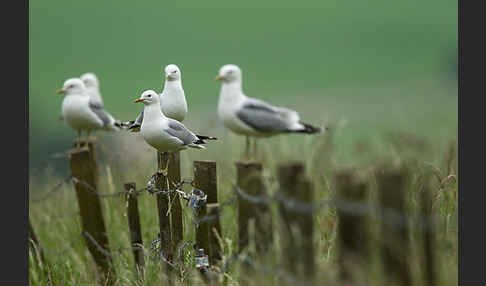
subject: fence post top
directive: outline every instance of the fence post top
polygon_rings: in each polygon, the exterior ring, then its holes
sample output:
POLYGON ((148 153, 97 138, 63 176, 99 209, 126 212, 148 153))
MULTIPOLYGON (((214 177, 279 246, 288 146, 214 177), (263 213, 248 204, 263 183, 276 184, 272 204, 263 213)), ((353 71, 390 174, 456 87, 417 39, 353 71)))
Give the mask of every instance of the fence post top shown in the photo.
POLYGON ((237 168, 247 168, 254 167, 252 168, 262 169, 262 163, 258 161, 236 161, 235 164, 237 168))

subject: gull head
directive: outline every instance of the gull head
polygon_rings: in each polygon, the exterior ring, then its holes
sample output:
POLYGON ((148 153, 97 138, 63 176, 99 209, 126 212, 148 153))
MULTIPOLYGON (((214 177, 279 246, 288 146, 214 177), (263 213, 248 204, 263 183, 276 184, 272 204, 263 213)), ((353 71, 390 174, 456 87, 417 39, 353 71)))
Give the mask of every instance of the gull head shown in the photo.
POLYGON ((238 66, 230 64, 226 65, 222 66, 219 71, 219 73, 216 77, 217 82, 218 81, 222 81, 225 83, 229 83, 237 81, 241 81, 242 75, 241 70, 238 66))
POLYGON ((135 103, 142 102, 144 105, 159 104, 159 96, 155 91, 151 90, 146 90, 141 94, 140 98, 137 99, 133 102, 135 103))
POLYGON ((63 85, 63 88, 56 91, 56 94, 63 94, 67 95, 72 94, 83 94, 86 89, 86 87, 82 80, 78 78, 70 78, 65 81, 63 85))
POLYGON ((165 77, 167 81, 172 81, 181 80, 181 74, 180 70, 177 65, 173 64, 170 64, 166 66, 164 72, 165 70, 165 77))
POLYGON ((94 73, 88 72, 89 73, 84 73, 80 78, 88 88, 92 88, 93 87, 98 88, 99 86, 99 81, 97 77, 94 73))

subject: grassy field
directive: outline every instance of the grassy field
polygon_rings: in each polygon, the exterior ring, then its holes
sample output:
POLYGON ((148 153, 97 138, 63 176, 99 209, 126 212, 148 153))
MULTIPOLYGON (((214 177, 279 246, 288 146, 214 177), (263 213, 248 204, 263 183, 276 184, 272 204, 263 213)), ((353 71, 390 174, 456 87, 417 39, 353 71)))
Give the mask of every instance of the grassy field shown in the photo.
MULTIPOLYGON (((401 161, 412 166, 414 175, 418 172, 413 162, 436 165, 446 177, 446 154, 451 142, 457 142, 457 90, 455 84, 440 77, 427 80, 407 81, 379 86, 361 86, 327 89, 322 92, 305 92, 296 97, 277 98, 285 105, 299 109, 306 121, 331 126, 332 132, 317 136, 292 135, 276 137, 259 141, 259 158, 263 163, 269 182, 275 180, 277 163, 290 160, 298 160, 306 163, 306 170, 315 185, 316 199, 333 198, 332 180, 335 169, 348 166, 358 167, 369 172, 383 158, 401 161)), ((80 237, 80 219, 77 213, 77 204, 72 183, 68 183, 44 201, 30 204, 30 218, 42 244, 47 249, 46 256, 53 265, 54 279, 65 285, 91 285, 94 280, 94 264, 80 237)), ((138 188, 143 187, 156 169, 155 151, 144 142, 140 135, 121 132, 116 134, 99 133, 98 157, 101 164, 100 190, 109 193, 122 190, 124 182, 135 181, 138 188)), ((236 180, 234 162, 242 157, 244 139, 227 133, 210 110, 192 113, 186 123, 203 134, 216 135, 220 140, 210 143, 204 151, 189 150, 181 154, 182 178, 192 179, 192 161, 197 160, 216 160, 218 165, 218 180, 220 201, 231 199, 232 187, 236 180), (205 121, 197 120, 198 116, 204 116, 205 121)), ((442 190, 435 189, 435 212, 438 216, 438 242, 440 285, 457 285, 457 184, 452 182, 442 190)), ((325 209, 314 216, 316 231, 314 239, 318 268, 319 285, 333 284, 337 276, 335 235, 337 230, 329 226, 337 219, 335 209, 325 209)), ((124 199, 116 197, 103 199, 104 214, 112 249, 129 247, 129 237, 124 199)), ((156 285, 161 283, 160 263, 146 258, 147 264, 144 282, 135 279, 133 256, 128 250, 114 256, 116 271, 122 285, 156 285)), ((61 172, 51 167, 36 170, 31 174, 30 187, 31 200, 42 197, 69 172, 67 159, 55 159, 64 166, 61 172)), ((145 193, 139 197, 143 238, 146 248, 159 232, 155 198, 145 193)), ((226 259, 235 252, 237 240, 237 225, 236 206, 232 205, 224 210, 221 220, 224 237, 226 259)), ((197 285, 200 278, 194 270, 194 252, 188 251, 185 260, 188 271, 179 283, 197 285)), ((407 205, 411 213, 417 212, 418 186, 411 183, 408 193, 407 205)), ((194 241, 193 223, 189 210, 185 207, 185 241, 194 241)), ((379 265, 369 275, 371 285, 380 285, 384 275, 379 265)), ((239 270, 234 264, 227 275, 229 285, 237 285, 239 270)), ((269 267, 278 268, 279 250, 271 253, 269 267)), ((41 274, 33 272, 31 276, 31 285, 43 285, 41 274)), ((413 267, 415 285, 423 285, 419 279, 421 269, 413 267)), ((412 247, 416 247, 419 241, 417 232, 412 232, 412 247)), ((267 284, 276 283, 274 275, 267 274, 264 279, 267 284)), ((274 192, 278 186, 272 183, 269 191, 274 192)), ((412 264, 418 266, 418 258, 414 256, 412 264)), ((276 246, 279 240, 276 232, 276 246)), ((276 218, 278 213, 273 209, 276 218)))

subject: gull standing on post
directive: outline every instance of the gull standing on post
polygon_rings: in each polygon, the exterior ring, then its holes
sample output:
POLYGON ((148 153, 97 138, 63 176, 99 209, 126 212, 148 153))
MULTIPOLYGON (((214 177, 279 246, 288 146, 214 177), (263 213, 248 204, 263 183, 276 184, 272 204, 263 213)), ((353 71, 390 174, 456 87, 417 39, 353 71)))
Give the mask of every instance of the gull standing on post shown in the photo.
MULTIPOLYGON (((205 149, 204 144, 205 144, 204 140, 216 140, 217 138, 213 137, 198 135, 195 134, 184 126, 183 124, 176 120, 166 117, 160 108, 160 97, 154 90, 146 90, 141 94, 140 98, 136 99, 134 103, 142 102, 144 105, 144 118, 141 125, 140 132, 146 142, 158 151, 162 153, 166 152, 183 150, 189 148, 205 149)), ((166 176, 169 161, 167 161, 167 167, 163 170, 158 171, 166 176)))
MULTIPOLYGON (((165 82, 162 94, 159 95, 160 99, 160 108, 166 117, 182 122, 186 115, 188 110, 184 91, 182 87, 180 68, 174 64, 170 64, 165 67, 165 82)), ((138 116, 135 121, 128 122, 129 130, 133 132, 139 132, 144 116, 144 110, 138 116)))
POLYGON ((115 120, 104 108, 92 103, 85 85, 81 79, 77 78, 70 78, 65 81, 62 89, 57 90, 55 94, 65 94, 62 104, 62 116, 69 126, 78 132, 78 144, 83 130, 87 131, 88 136, 91 131, 100 129, 108 131, 116 131, 120 130, 120 125, 115 120))
POLYGON ((260 137, 267 137, 283 133, 295 133, 312 134, 320 132, 320 128, 301 122, 299 114, 295 111, 286 108, 273 106, 261 100, 249 97, 244 94, 242 90, 242 73, 240 68, 235 65, 225 65, 219 69, 219 73, 216 77, 216 81, 222 81, 218 105, 218 114, 225 126, 235 133, 247 136, 245 153, 248 158, 249 152, 249 136, 260 137))

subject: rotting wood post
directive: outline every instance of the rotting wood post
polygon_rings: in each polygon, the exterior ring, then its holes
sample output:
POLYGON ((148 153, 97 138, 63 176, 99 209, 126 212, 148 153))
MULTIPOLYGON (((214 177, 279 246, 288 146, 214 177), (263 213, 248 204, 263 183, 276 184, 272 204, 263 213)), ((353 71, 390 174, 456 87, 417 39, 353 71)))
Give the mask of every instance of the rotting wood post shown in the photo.
POLYGON ((266 188, 263 179, 262 171, 263 169, 261 162, 248 162, 236 162, 237 176, 237 188, 243 193, 258 199, 260 202, 252 202, 238 194, 238 201, 238 251, 241 252, 249 245, 249 239, 252 239, 255 243, 256 251, 261 254, 268 251, 273 241, 273 229, 271 212, 268 203, 268 198, 266 188), (249 238, 249 221, 254 219, 255 227, 255 237, 249 238))
POLYGON ((95 158, 95 154, 94 141, 85 141, 89 148, 75 148, 70 150, 70 163, 71 173, 73 177, 79 209, 81 217, 82 233, 88 248, 98 267, 102 276, 101 283, 111 285, 115 283, 116 277, 111 256, 106 253, 110 253, 107 233, 102 211, 100 198, 96 193, 98 189, 98 167, 95 158))
MULTIPOLYGON (((182 208, 179 195, 175 193, 170 194, 171 207, 170 216, 171 226, 172 244, 174 248, 173 252, 174 254, 176 249, 182 244, 183 240, 183 225, 182 208)), ((168 174, 169 182, 169 189, 174 189, 177 184, 181 182, 180 152, 176 151, 177 152, 163 153, 158 153, 158 160, 161 167, 165 167, 169 158, 168 174)))
MULTIPOLYGON (((296 278, 298 274, 299 249, 297 247, 298 233, 296 230, 296 211, 289 209, 288 210, 285 204, 292 200, 298 200, 297 196, 300 182, 304 174, 304 165, 299 162, 289 162, 278 165, 278 179, 280 187, 278 192, 279 198, 279 209, 281 221, 281 246, 282 258, 285 271, 296 278)), ((283 280, 281 281, 284 285, 288 284, 283 280)))
MULTIPOLYGON (((163 271, 166 276, 168 285, 172 285, 172 271, 170 263, 173 263, 173 244, 171 228, 171 218, 169 210, 170 208, 170 196, 166 194, 160 193, 156 195, 157 197, 157 204, 159 221, 160 237, 160 246, 162 259, 163 271)), ((156 172, 155 175, 155 185, 158 191, 168 191, 170 186, 169 173, 166 178, 162 173, 156 172)), ((159 170, 165 169, 167 165, 167 160, 170 156, 169 153, 163 153, 157 152, 158 171, 159 170)), ((167 172, 171 173, 170 165, 167 172)))
MULTIPOLYGON (((255 245, 255 249, 263 250, 267 250, 270 244, 272 236, 271 214, 269 217, 269 212, 262 212, 262 217, 259 216, 258 209, 264 210, 268 207, 265 195, 266 195, 262 174, 263 167, 260 162, 248 161, 240 161, 235 163, 236 169, 236 188, 238 188, 238 253, 241 254, 244 252, 252 258, 256 256, 248 252, 249 245, 255 245), (256 198, 258 198, 259 203, 248 199, 243 194, 256 198), (255 226, 251 228, 253 237, 250 237, 250 225, 255 226), (264 222, 271 222, 266 225, 267 229, 264 229, 264 222), (266 231, 266 235, 261 233, 266 231)), ((239 284, 243 285, 252 285, 253 270, 247 263, 243 262, 240 267, 241 271, 239 284)))
MULTIPOLYGON (((204 160, 206 161, 194 161, 194 170, 206 176, 204 183, 199 176, 197 184, 199 189, 203 191, 207 196, 207 207, 211 204, 218 204, 217 172, 217 166, 215 161, 204 160)), ((216 213, 211 214, 211 219, 207 221, 208 223, 209 247, 208 251, 209 261, 212 266, 222 260, 222 252, 221 245, 217 243, 218 239, 216 235, 211 228, 216 227, 217 232, 221 237, 221 230, 219 214, 218 210, 212 209, 207 209, 205 213, 214 212, 216 213)))
MULTIPOLYGON (((369 212, 365 211, 364 213, 357 211, 368 205, 367 201, 368 195, 368 184, 366 180, 352 169, 342 169, 335 172, 336 205, 338 220, 337 238, 338 244, 338 263, 340 267, 340 276, 344 283, 353 283, 353 275, 358 271, 360 275, 367 273, 365 266, 369 264, 369 212)), ((362 277, 358 277, 359 281, 362 281, 362 277)))
MULTIPOLYGON (((216 165, 214 161, 194 161, 193 165, 194 169, 194 187, 207 195, 206 202, 207 204, 210 199, 213 203, 217 201, 217 189, 216 165)), ((200 207, 194 210, 196 222, 195 228, 196 236, 196 249, 203 249, 205 253, 209 255, 210 251, 208 220, 198 221, 206 216, 207 211, 206 208, 206 204, 202 204, 200 207)))
MULTIPOLYGON (((296 216, 301 234, 301 238, 298 246, 300 257, 299 255, 301 265, 300 278, 307 282, 311 282, 314 280, 316 272, 316 266, 313 239, 314 234, 313 211, 296 214, 296 216)), ((312 205, 314 198, 314 190, 312 182, 306 178, 301 178, 299 182, 298 189, 296 196, 297 199, 304 204, 308 205, 312 205)))
POLYGON ((38 240, 31 223, 30 218, 29 220, 29 248, 33 257, 34 263, 38 268, 42 268, 44 273, 46 276, 48 280, 48 285, 53 285, 53 283, 50 271, 50 266, 45 257, 43 250, 40 245, 38 240), (42 265, 42 267, 39 266, 42 265))
POLYGON ((432 207, 433 203, 432 186, 431 178, 430 174, 426 174, 423 180, 423 188, 421 192, 421 212, 424 217, 422 230, 423 256, 424 254, 423 261, 422 260, 425 277, 425 285, 432 286, 438 285, 437 260, 436 247, 436 240, 434 222, 434 215, 432 207))
POLYGON ((222 259, 223 255, 222 254, 222 248, 221 244, 223 239, 221 229, 219 217, 219 203, 208 203, 206 206, 206 217, 208 218, 209 244, 210 251, 209 254, 209 261, 210 265, 215 265, 219 263, 222 259))
POLYGON ((125 183, 124 188, 127 193, 126 196, 126 209, 128 220, 130 234, 130 238, 132 250, 134 256, 134 260, 136 265, 136 269, 137 273, 143 272, 144 265, 145 263, 144 258, 143 243, 141 231, 137 194, 135 193, 136 189, 136 183, 125 183))
MULTIPOLYGON (((194 161, 194 180, 193 184, 194 188, 198 190, 199 195, 206 194, 206 202, 204 203, 198 204, 198 207, 194 208, 195 228, 195 248, 198 253, 201 250, 208 255, 209 266, 222 259, 216 255, 221 252, 216 249, 212 250, 211 245, 211 237, 216 235, 210 235, 210 226, 219 225, 219 216, 217 216, 213 219, 207 216, 207 204, 211 202, 211 211, 214 211, 214 204, 217 204, 217 186, 216 163, 213 161, 194 161)), ((211 284, 215 283, 216 276, 211 275, 211 271, 202 271, 201 274, 207 283, 211 284)))
POLYGON ((383 264, 385 272, 390 285, 396 285, 407 286, 411 285, 411 275, 409 262, 410 258, 410 247, 408 221, 406 218, 405 203, 407 173, 405 169, 388 165, 383 165, 377 172, 378 197, 383 211, 380 218, 381 224, 382 250, 383 264))

